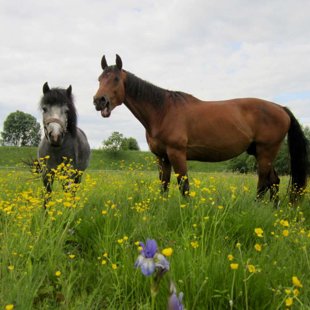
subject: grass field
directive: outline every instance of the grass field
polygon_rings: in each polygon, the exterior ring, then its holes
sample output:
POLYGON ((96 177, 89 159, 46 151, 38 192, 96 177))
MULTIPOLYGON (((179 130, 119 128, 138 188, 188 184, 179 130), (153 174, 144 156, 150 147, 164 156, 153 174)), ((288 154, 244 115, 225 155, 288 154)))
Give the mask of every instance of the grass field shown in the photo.
MULTIPOLYGON (((91 155, 89 170, 125 170, 132 169, 157 170, 157 165, 154 164, 155 157, 151 152, 133 151, 122 151, 115 153, 111 153, 98 149, 96 150, 92 150, 91 155)), ((37 148, 35 147, 0 147, 0 168, 19 168, 21 169, 25 167, 24 161, 36 158, 37 148)), ((205 163, 193 161, 188 162, 188 166, 191 171, 203 172, 212 171, 217 171, 222 172, 226 170, 227 162, 211 163, 205 163)))
POLYGON ((299 207, 288 204, 286 192, 288 178, 281 177, 280 208, 276 209, 267 201, 255 202, 256 176, 219 172, 205 173, 190 171, 191 194, 189 198, 182 198, 174 181, 168 194, 162 195, 152 159, 145 164, 123 161, 112 171, 90 170, 84 175, 82 184, 75 195, 71 187, 63 191, 61 183, 67 181, 66 166, 59 175, 46 210, 42 208, 44 194, 40 178, 23 169, 0 169, 0 309, 166 309, 171 281, 175 286, 177 293, 184 292, 183 303, 186 309, 310 309, 310 200, 308 191, 299 207), (155 273, 147 277, 134 265, 140 252, 139 243, 154 238, 158 245, 158 253, 163 252, 171 266, 158 283, 155 273))

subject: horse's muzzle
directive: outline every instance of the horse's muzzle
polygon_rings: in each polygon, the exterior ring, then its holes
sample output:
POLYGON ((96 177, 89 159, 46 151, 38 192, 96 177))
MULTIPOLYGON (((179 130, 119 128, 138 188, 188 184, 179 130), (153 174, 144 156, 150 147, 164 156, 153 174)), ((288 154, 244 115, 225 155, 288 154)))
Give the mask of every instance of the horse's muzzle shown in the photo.
POLYGON ((95 98, 94 98, 93 102, 97 111, 100 111, 104 109, 109 102, 109 101, 106 97, 102 96, 103 97, 95 98))
POLYGON ((61 146, 63 141, 64 135, 63 133, 57 134, 50 133, 49 136, 49 140, 51 144, 51 145, 56 146, 61 146))
POLYGON ((104 95, 103 97, 95 98, 94 97, 94 102, 93 102, 97 111, 101 111, 102 118, 103 117, 109 117, 111 113, 110 102, 104 95))

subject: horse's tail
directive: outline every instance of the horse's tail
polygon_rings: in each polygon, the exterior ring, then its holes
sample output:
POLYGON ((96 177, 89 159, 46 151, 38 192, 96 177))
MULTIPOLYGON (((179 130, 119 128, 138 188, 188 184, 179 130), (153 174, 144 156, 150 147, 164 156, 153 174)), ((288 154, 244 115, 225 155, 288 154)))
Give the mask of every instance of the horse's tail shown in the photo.
POLYGON ((290 127, 288 133, 288 144, 290 156, 291 174, 291 179, 292 193, 291 198, 295 197, 296 200, 296 194, 301 193, 303 189, 305 189, 307 185, 307 178, 309 166, 309 159, 308 154, 309 142, 305 136, 299 123, 293 114, 288 108, 284 107, 284 109, 288 114, 290 118, 291 122, 290 127))

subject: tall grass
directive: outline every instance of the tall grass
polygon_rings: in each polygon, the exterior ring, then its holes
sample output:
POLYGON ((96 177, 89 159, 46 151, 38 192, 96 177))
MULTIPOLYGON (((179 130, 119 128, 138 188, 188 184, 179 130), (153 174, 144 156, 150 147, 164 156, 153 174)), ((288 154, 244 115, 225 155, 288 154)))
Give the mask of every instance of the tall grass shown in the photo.
POLYGON ((156 171, 145 171, 137 164, 118 171, 89 171, 84 175, 82 184, 76 194, 63 190, 60 180, 54 184, 54 190, 46 210, 42 208, 44 196, 41 180, 24 171, 12 170, 0 170, 0 286, 0 308, 27 309, 151 309, 150 277, 146 277, 133 265, 139 253, 137 243, 150 238, 156 240, 160 250, 171 247, 174 253, 167 258, 170 262, 170 269, 163 278, 155 303, 155 309, 166 309, 169 292, 170 281, 174 282, 178 291, 184 293, 183 303, 187 309, 309 309, 310 301, 310 229, 309 192, 305 193, 304 201, 298 207, 288 204, 286 192, 287 179, 282 178, 280 198, 281 202, 278 210, 267 200, 255 202, 256 175, 243 176, 226 173, 190 173, 191 193, 187 199, 180 196, 176 183, 172 183, 169 194, 161 195, 156 171))

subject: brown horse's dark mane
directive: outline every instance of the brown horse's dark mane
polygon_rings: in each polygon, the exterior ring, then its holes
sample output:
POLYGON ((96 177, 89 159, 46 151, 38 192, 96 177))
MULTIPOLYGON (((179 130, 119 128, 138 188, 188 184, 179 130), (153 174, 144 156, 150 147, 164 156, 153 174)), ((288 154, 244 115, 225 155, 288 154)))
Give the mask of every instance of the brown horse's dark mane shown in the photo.
POLYGON ((43 96, 40 102, 40 108, 42 109, 44 105, 48 105, 52 106, 57 105, 63 106, 67 105, 68 109, 67 116, 68 121, 67 126, 67 130, 73 135, 71 136, 76 136, 77 130, 77 112, 74 103, 73 95, 72 94, 68 97, 67 91, 66 89, 58 88, 52 88, 43 96))
POLYGON ((172 91, 156 86, 151 83, 144 80, 127 71, 126 72, 126 77, 125 86, 126 94, 131 97, 137 100, 146 101, 150 102, 152 104, 157 107, 161 107, 166 103, 167 96, 171 102, 184 101, 184 100, 187 94, 182 92, 176 91, 172 91))

